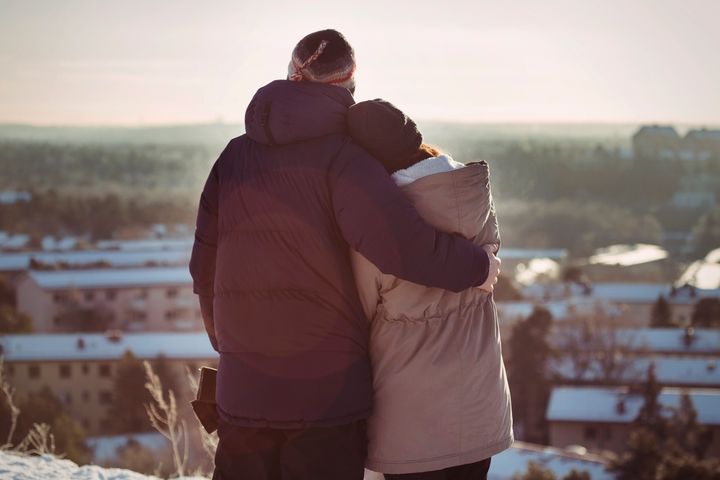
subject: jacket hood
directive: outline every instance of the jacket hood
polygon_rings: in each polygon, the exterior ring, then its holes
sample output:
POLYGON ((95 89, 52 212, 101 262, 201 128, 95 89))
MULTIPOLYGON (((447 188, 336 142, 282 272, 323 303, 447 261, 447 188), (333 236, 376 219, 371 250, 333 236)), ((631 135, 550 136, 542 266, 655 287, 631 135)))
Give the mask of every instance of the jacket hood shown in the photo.
POLYGON ((445 231, 459 234, 480 244, 500 243, 489 181, 489 168, 487 163, 483 161, 464 166, 443 155, 425 160, 405 170, 397 172, 392 176, 413 203, 418 211, 429 223, 445 231))
POLYGON ((285 80, 276 80, 258 90, 247 108, 245 116, 246 134, 256 142, 267 145, 282 145, 338 133, 347 133, 347 109, 355 103, 352 95, 347 89, 338 86, 311 82, 297 82, 285 80))

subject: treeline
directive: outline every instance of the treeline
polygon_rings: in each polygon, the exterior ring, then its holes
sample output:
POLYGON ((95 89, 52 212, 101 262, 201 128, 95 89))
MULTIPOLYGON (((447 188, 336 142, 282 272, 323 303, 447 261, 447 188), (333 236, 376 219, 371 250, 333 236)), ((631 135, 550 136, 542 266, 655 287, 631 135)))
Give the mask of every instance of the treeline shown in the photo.
MULTIPOLYGON (((636 161, 627 157, 616 147, 573 142, 564 143, 475 140, 471 137, 446 135, 440 146, 460 161, 489 160, 504 244, 525 247, 566 247, 573 255, 586 255, 594 249, 616 243, 636 242, 661 243, 663 231, 699 231, 698 257, 719 243, 717 212, 711 214, 704 209, 672 208, 669 202, 677 191, 693 191, 692 181, 716 182, 720 192, 720 158, 700 164, 677 161, 636 161)), ((195 216, 198 196, 210 168, 223 146, 175 144, 152 145, 128 144, 71 144, 0 141, 0 190, 29 190, 33 195, 32 201, 0 206, 0 229, 15 233, 30 233, 35 239, 47 234, 87 234, 94 238, 107 238, 119 229, 148 226, 153 223, 193 223, 195 216)))
POLYGON ((132 195, 131 192, 120 194, 113 193, 105 194, 60 193, 52 188, 46 191, 33 191, 31 201, 5 205, 0 204, 0 230, 31 235, 31 246, 37 247, 42 237, 46 235, 65 235, 88 236, 90 241, 111 238, 115 232, 134 228, 143 229, 155 223, 181 223, 192 225, 195 219, 198 199, 186 193, 175 193, 169 192, 165 195, 139 194, 132 195))
POLYGON ((220 152, 221 146, 217 149, 203 145, 151 145, 123 144, 107 145, 42 143, 5 141, 0 143, 0 190, 41 190, 51 188, 62 191, 71 190, 80 195, 96 194, 110 189, 121 192, 128 191, 163 189, 182 190, 197 190, 205 179, 210 166, 220 152))

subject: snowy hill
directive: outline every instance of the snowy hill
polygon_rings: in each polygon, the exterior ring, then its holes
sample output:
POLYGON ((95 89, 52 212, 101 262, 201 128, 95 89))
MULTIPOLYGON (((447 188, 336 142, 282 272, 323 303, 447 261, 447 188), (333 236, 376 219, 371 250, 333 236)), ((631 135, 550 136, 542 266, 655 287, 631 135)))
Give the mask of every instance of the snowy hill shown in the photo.
MULTIPOLYGON (((0 479, 5 480, 160 480, 156 477, 144 475, 133 471, 115 468, 104 468, 94 465, 79 466, 70 460, 60 459, 51 455, 31 456, 4 451, 0 451, 0 479)), ((558 476, 566 475, 571 469, 588 471, 594 480, 611 480, 614 476, 604 470, 604 463, 592 456, 573 455, 558 449, 516 442, 516 445, 493 458, 488 478, 492 480, 510 480, 514 474, 525 471, 530 460, 552 470, 558 476)), ((364 480, 383 480, 383 475, 374 472, 366 471, 364 480)), ((208 480, 203 477, 183 477, 177 480, 208 480)))
MULTIPOLYGON (((4 451, 0 451, 0 478, 4 480, 157 480, 157 477, 147 476, 129 470, 113 468, 104 468, 93 465, 80 466, 69 460, 59 459, 51 455, 31 456, 4 451)), ((202 477, 183 477, 178 480, 207 480, 202 477)))

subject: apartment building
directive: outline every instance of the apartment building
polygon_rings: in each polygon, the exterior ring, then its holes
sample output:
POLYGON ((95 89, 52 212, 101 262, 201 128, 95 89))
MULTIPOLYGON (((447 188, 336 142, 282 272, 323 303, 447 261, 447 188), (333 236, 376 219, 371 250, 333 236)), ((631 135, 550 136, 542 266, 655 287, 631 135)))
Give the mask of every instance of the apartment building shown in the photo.
POLYGON ((714 157, 720 157, 720 130, 710 130, 705 128, 689 130, 684 137, 680 136, 674 127, 667 125, 642 126, 632 137, 633 149, 636 158, 657 159, 667 160, 677 158, 687 161, 705 161, 714 157))
POLYGON ((29 271, 17 281, 16 296, 18 311, 30 315, 36 332, 57 332, 68 331, 69 327, 59 322, 61 314, 68 312, 93 311, 110 319, 108 327, 128 331, 161 331, 202 330, 203 326, 198 301, 192 290, 192 280, 187 267, 175 267, 86 269, 51 271, 29 271))
POLYGON ((28 396, 46 387, 62 401, 69 414, 81 424, 89 434, 101 434, 107 432, 106 417, 108 407, 113 401, 113 384, 119 361, 126 351, 131 351, 138 359, 151 360, 163 356, 180 384, 184 384, 186 366, 195 369, 204 365, 217 366, 217 356, 204 332, 130 333, 116 333, 105 334, 37 334, 0 336, 0 351, 4 357, 7 377, 19 397, 28 396))

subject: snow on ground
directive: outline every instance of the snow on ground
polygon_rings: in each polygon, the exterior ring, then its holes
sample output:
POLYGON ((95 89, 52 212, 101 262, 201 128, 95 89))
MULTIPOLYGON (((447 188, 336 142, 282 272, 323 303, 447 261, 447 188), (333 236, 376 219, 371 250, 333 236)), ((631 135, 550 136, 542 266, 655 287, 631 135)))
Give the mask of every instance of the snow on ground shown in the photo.
MULTIPOLYGON (((51 455, 31 456, 5 451, 0 451, 0 479, 7 480, 157 480, 157 477, 143 475, 129 470, 113 468, 104 468, 93 465, 88 465, 80 467, 72 461, 64 459, 59 459, 51 455)), ((202 477, 183 477, 178 480, 206 480, 202 477)))
MULTIPOLYGON (((5 480, 160 480, 156 477, 145 475, 128 470, 115 468, 105 468, 94 465, 79 466, 70 460, 60 459, 51 455, 31 456, 0 450, 0 479, 5 480)), ((516 442, 514 446, 493 458, 488 478, 492 480, 510 480, 514 474, 524 472, 531 460, 551 469, 559 478, 565 475, 572 469, 584 470, 590 472, 593 480, 609 480, 615 477, 604 470, 604 462, 592 455, 584 455, 572 454, 560 449, 516 442)), ((365 480, 383 480, 383 475, 374 472, 366 471, 365 480)), ((202 477, 183 477, 177 480, 208 480, 202 477)))

